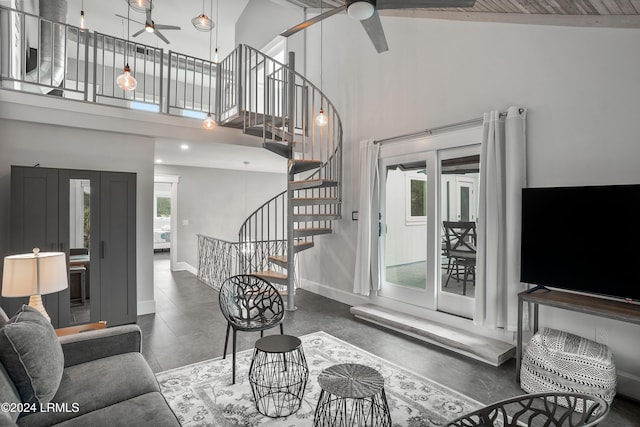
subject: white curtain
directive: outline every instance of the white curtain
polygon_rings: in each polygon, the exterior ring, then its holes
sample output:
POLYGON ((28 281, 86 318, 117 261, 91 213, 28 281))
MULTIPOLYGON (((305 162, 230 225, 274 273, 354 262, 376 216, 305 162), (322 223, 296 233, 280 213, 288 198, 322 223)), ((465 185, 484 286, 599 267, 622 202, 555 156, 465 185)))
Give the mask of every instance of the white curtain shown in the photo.
POLYGON ((510 331, 517 330, 517 294, 526 288, 520 281, 521 191, 526 185, 526 138, 525 134, 526 112, 524 108, 510 107, 504 119, 497 110, 484 114, 484 124, 481 157, 480 175, 479 208, 477 228, 477 254, 474 323, 493 328, 504 328, 510 331))
POLYGON ((364 140, 360 142, 359 153, 360 157, 359 168, 359 177, 360 191, 358 209, 358 224, 356 256, 353 293, 369 296, 371 289, 378 290, 380 285, 377 261, 377 232, 378 222, 374 216, 377 211, 378 171, 378 160, 380 145, 371 140, 364 140))

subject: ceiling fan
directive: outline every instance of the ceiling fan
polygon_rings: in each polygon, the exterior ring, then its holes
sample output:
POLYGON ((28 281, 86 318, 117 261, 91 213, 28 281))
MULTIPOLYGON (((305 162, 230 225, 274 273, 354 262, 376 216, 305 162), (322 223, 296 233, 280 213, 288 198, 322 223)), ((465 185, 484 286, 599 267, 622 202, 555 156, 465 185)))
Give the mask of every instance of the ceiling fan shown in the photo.
POLYGON ((146 19, 145 23, 128 18, 118 14, 115 15, 125 19, 129 19, 132 21, 140 24, 144 26, 143 28, 132 35, 132 37, 136 37, 146 31, 154 34, 167 44, 170 44, 169 40, 158 30, 179 30, 182 28, 178 26, 170 25, 156 24, 152 19, 151 13, 153 6, 152 0, 149 0, 149 7, 145 9, 146 15, 146 19))
POLYGON ((356 20, 359 20, 364 28, 379 54, 388 50, 388 46, 382 25, 378 14, 378 10, 392 9, 413 9, 436 8, 461 7, 473 7, 476 0, 345 0, 345 5, 337 7, 301 23, 281 33, 281 36, 288 37, 326 18, 342 12, 346 10, 349 16, 356 20))

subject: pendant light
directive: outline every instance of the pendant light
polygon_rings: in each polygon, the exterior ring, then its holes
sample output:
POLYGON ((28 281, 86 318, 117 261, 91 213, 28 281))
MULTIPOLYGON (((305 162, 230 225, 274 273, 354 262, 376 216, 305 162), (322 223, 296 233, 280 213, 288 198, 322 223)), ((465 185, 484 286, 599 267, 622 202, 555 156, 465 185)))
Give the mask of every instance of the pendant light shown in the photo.
POLYGON ((152 10, 152 6, 150 2, 150 0, 127 0, 128 5, 134 10, 138 12, 145 13, 147 9, 152 10))
MULTIPOLYGON (((211 112, 211 93, 212 73, 211 52, 212 40, 211 42, 212 34, 210 31, 209 38, 209 98, 208 113, 205 119, 203 120, 202 127, 207 130, 213 130, 216 126, 216 122, 213 118, 211 112)), ((212 9, 212 3, 211 6, 212 9)))
POLYGON ((217 64, 219 62, 218 51, 218 29, 220 25, 219 8, 219 0, 216 0, 216 18, 218 21, 218 26, 216 26, 216 47, 215 49, 213 61, 217 64))
POLYGON ((125 47, 125 63, 124 72, 117 79, 117 85, 122 89, 126 91, 131 91, 136 89, 137 83, 136 79, 131 75, 131 70, 128 64, 129 37, 129 25, 130 21, 129 19, 131 6, 128 6, 127 19, 127 41, 125 47))
MULTIPOLYGON (((320 24, 320 28, 321 32, 320 37, 320 47, 321 77, 320 81, 321 103, 320 110, 318 115, 316 116, 315 121, 317 126, 322 127, 326 126, 328 123, 328 116, 324 113, 323 108, 323 96, 322 92, 323 82, 323 22, 321 19, 320 24)), ((320 5, 320 15, 322 15, 323 1, 321 0, 320 5)))
POLYGON ((85 23, 84 6, 84 1, 82 0, 81 4, 80 21, 80 29, 86 29, 85 23))
POLYGON ((215 25, 212 19, 206 16, 204 12, 204 0, 203 1, 202 14, 192 18, 191 22, 196 29, 203 32, 210 32, 215 25))

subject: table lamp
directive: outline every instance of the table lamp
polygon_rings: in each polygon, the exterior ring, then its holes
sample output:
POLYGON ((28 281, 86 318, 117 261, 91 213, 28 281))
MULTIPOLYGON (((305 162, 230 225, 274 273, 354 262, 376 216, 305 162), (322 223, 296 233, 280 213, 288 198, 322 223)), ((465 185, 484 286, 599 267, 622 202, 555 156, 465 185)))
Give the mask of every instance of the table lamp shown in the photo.
POLYGON ((2 285, 2 297, 30 297, 28 305, 38 310, 49 320, 51 320, 42 303, 41 295, 62 291, 68 287, 67 263, 63 252, 40 252, 38 248, 34 248, 33 253, 8 256, 4 258, 4 265, 2 285))

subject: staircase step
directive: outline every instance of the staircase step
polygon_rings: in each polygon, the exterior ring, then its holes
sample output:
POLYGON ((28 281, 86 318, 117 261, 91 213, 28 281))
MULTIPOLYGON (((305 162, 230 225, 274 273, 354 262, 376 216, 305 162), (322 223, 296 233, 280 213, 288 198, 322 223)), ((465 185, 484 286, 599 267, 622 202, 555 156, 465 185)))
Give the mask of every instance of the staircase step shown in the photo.
POLYGON ((270 270, 265 271, 255 272, 251 273, 251 274, 262 278, 271 283, 286 285, 288 276, 285 274, 270 270))
POLYGON ((288 257, 283 255, 279 255, 275 256, 268 256, 268 261, 280 266, 284 268, 288 268, 288 257))
POLYGON ((293 217, 294 222, 315 221, 322 221, 337 220, 341 219, 341 215, 335 214, 294 214, 293 217))
POLYGON ((295 229, 294 232, 294 236, 298 237, 309 236, 319 235, 326 234, 331 234, 333 229, 329 228, 302 228, 300 229, 295 229))
POLYGON ((254 127, 249 127, 244 130, 244 133, 250 135, 258 137, 266 137, 266 139, 277 141, 294 141, 294 134, 284 130, 277 128, 270 128, 268 125, 266 131, 265 131, 263 126, 252 126, 254 127))
POLYGON ((313 188, 317 188, 334 187, 338 185, 337 181, 322 179, 313 179, 309 180, 291 181, 289 184, 289 188, 293 190, 301 190, 313 188))
POLYGON ((475 334, 471 332, 403 313, 370 304, 351 307, 350 311, 356 317, 396 331, 448 349, 495 366, 500 365, 514 356, 515 347, 509 343, 475 334))
POLYGON ((322 166, 322 161, 318 160, 293 160, 291 165, 290 172, 295 174, 311 170, 316 169, 322 166))
POLYGON ((293 206, 302 206, 321 205, 336 204, 340 203, 339 199, 335 198, 329 198, 320 197, 316 198, 291 198, 293 206))
POLYGON ((272 152, 288 159, 292 158, 292 147, 285 143, 273 141, 266 141, 262 144, 264 148, 272 152))
POLYGON ((314 243, 311 239, 311 241, 304 241, 296 242, 294 245, 294 252, 297 253, 314 247, 314 243))

